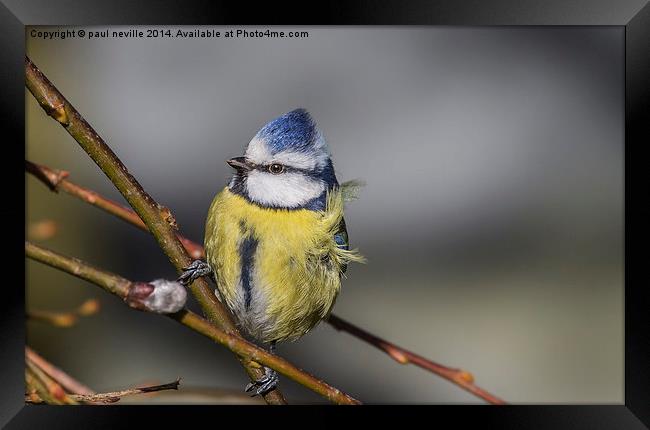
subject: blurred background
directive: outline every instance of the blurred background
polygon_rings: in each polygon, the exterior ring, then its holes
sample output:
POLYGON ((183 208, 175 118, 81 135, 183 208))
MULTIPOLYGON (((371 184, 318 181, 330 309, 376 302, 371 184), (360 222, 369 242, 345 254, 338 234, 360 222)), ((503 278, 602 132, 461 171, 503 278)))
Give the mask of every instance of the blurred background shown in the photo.
MULTIPOLYGON (((512 403, 623 403, 623 51, 624 29, 613 27, 371 27, 272 28, 276 30, 306 30, 308 39, 42 39, 27 37, 27 54, 108 143, 152 197, 172 210, 183 234, 202 243, 205 214, 214 195, 227 183, 231 171, 224 161, 239 154, 261 126, 286 111, 302 106, 312 113, 328 140, 339 180, 362 178, 367 184, 358 200, 347 205, 346 219, 352 243, 369 259, 368 264, 351 266, 333 313, 435 361, 472 372, 478 385, 512 403)), ((100 299, 101 311, 66 329, 28 320, 28 345, 96 391, 111 391, 146 382, 168 382, 182 376, 182 388, 240 394, 248 380, 232 353, 168 319, 134 311, 99 288, 30 260, 27 264, 27 309, 68 310, 91 298, 100 299)), ((65 194, 55 195, 29 175, 26 179, 28 227, 34 241, 62 253, 72 255, 137 281, 176 277, 173 269, 151 236, 65 194), (33 233, 44 220, 55 235, 33 233)), ((451 383, 413 366, 401 366, 377 350, 324 324, 294 344, 280 344, 278 354, 367 403, 483 403, 451 383)), ((26 157, 31 161, 70 171, 70 179, 123 203, 119 193, 64 129, 49 119, 26 90, 26 157)), ((281 376, 281 387, 291 403, 321 403, 324 399, 281 376)), ((170 402, 215 402, 224 397, 174 395, 160 398, 170 402)))

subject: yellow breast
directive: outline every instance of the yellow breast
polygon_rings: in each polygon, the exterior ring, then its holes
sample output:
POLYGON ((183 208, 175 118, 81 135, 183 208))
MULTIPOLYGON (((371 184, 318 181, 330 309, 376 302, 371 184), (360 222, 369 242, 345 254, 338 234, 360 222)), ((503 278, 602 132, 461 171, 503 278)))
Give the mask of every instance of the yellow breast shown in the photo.
POLYGON ((237 317, 240 323, 251 335, 264 342, 275 340, 293 340, 303 335, 329 314, 340 288, 341 266, 350 261, 357 261, 361 258, 353 252, 340 249, 334 240, 334 235, 343 215, 342 200, 339 192, 329 193, 326 211, 270 209, 253 204, 225 188, 215 198, 209 210, 206 226, 205 245, 207 261, 216 274, 218 292, 225 303, 237 317))

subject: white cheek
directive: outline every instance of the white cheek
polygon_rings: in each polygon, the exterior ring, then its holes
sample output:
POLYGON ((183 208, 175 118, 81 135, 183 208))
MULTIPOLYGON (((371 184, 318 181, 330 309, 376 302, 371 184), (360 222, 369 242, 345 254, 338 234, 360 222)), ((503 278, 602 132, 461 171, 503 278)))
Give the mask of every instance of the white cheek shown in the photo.
POLYGON ((258 203, 265 205, 283 207, 296 207, 302 205, 319 196, 325 191, 325 186, 322 181, 312 179, 299 173, 286 173, 275 175, 266 172, 254 171, 250 171, 246 183, 247 192, 250 199, 258 203))

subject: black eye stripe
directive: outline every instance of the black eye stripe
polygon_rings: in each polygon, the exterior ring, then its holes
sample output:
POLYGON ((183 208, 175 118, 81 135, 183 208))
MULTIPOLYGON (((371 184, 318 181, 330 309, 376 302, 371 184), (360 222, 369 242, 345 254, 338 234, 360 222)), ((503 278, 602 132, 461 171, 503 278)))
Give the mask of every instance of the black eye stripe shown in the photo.
POLYGON ((272 163, 270 164, 255 164, 253 167, 254 170, 265 172, 270 172, 270 166, 275 164, 279 165, 283 167, 283 173, 301 173, 307 176, 314 176, 314 172, 310 170, 293 167, 289 166, 279 163, 272 163))
POLYGON ((263 171, 261 172, 266 172, 270 171, 271 166, 275 165, 282 166, 283 172, 290 172, 303 173, 307 175, 311 174, 311 171, 306 169, 300 169, 297 167, 292 167, 285 164, 279 163, 273 163, 269 164, 255 164, 252 169, 263 171))

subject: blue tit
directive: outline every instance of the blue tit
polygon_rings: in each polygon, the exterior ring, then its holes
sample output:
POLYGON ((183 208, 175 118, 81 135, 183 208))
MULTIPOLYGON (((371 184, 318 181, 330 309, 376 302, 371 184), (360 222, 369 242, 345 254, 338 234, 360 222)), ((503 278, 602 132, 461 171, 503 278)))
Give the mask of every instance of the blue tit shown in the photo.
MULTIPOLYGON (((212 275, 217 287, 215 293, 235 316, 241 328, 258 342, 269 343, 273 352, 276 342, 297 340, 329 315, 341 287, 341 279, 349 263, 364 261, 357 251, 350 249, 343 213, 345 189, 339 185, 324 136, 306 109, 296 109, 273 120, 260 129, 248 144, 243 157, 232 158, 226 162, 236 171, 228 185, 216 195, 209 209, 205 229, 206 262, 196 260, 179 278, 186 284, 201 276, 212 275)), ((277 385, 277 374, 266 368, 265 377, 249 385, 246 390, 262 395, 277 385)))

